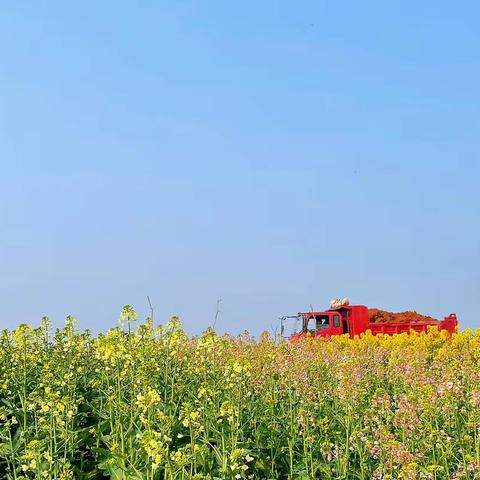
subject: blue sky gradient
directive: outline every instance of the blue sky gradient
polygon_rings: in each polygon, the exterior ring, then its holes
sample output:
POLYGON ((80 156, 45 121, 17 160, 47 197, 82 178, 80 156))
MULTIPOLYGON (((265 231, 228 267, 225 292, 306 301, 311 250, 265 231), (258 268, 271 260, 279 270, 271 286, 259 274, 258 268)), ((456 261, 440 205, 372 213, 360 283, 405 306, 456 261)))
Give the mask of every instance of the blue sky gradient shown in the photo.
POLYGON ((282 314, 326 306, 331 297, 349 296, 353 302, 395 310, 413 309, 438 317, 456 311, 463 327, 480 327, 480 94, 480 4, 476 2, 288 2, 69 2, 29 2, 0 3, 0 155, 2 184, 0 202, 2 233, 0 240, 0 327, 13 327, 21 322, 36 324, 46 314, 59 326, 68 313, 77 317, 81 327, 101 331, 116 323, 122 304, 131 303, 143 317, 148 314, 147 294, 152 297, 159 322, 178 313, 190 333, 198 333, 212 323, 217 297, 223 299, 218 325, 220 332, 268 331, 282 314))

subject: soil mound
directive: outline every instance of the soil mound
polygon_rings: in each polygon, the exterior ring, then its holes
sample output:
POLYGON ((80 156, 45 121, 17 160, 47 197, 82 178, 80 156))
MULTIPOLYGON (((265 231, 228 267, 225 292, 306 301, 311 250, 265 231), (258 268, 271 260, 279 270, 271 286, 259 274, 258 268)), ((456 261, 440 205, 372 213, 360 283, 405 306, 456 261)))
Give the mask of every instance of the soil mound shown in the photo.
POLYGON ((438 320, 431 317, 420 314, 414 311, 396 312, 391 312, 373 308, 369 310, 369 319, 371 323, 401 323, 424 322, 431 324, 436 324, 440 322, 438 320))

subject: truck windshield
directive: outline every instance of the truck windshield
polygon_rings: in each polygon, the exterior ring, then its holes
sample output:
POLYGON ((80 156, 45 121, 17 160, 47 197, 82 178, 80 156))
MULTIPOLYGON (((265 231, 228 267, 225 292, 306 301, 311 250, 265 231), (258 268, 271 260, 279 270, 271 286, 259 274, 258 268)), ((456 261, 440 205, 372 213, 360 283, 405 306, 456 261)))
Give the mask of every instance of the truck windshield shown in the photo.
POLYGON ((288 316, 282 317, 281 322, 281 334, 284 338, 288 338, 291 335, 301 332, 303 324, 304 319, 302 314, 299 314, 295 316, 288 316))
POLYGON ((307 330, 307 331, 311 333, 315 333, 319 331, 328 329, 330 326, 330 319, 329 315, 319 315, 315 316, 311 316, 308 321, 307 330))

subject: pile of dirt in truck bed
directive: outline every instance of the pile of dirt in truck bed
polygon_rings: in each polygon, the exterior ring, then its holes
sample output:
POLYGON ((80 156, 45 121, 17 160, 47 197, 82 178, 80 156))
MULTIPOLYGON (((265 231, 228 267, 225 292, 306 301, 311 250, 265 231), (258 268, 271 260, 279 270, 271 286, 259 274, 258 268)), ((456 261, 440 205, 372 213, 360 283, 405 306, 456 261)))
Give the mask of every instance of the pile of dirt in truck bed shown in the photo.
POLYGON ((438 323, 439 321, 431 317, 420 314, 414 311, 396 312, 391 312, 373 308, 369 310, 369 319, 371 323, 408 323, 417 322, 438 323))

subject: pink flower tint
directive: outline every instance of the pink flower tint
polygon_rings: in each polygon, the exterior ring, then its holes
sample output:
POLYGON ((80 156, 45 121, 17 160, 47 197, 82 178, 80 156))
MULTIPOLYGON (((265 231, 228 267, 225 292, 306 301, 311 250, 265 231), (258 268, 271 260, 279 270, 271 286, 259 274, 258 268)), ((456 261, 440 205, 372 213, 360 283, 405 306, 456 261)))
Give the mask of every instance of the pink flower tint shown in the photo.
POLYGON ((471 395, 471 397, 470 402, 473 407, 478 407, 480 404, 480 391, 473 391, 471 395))

